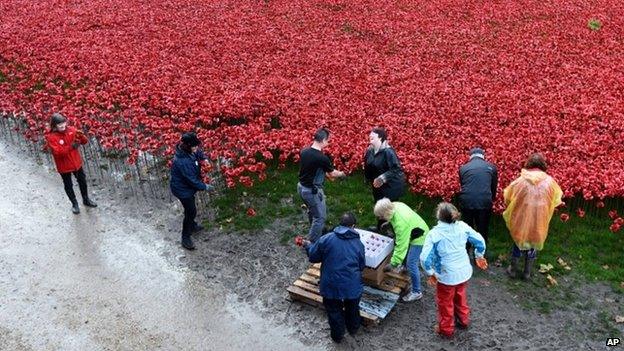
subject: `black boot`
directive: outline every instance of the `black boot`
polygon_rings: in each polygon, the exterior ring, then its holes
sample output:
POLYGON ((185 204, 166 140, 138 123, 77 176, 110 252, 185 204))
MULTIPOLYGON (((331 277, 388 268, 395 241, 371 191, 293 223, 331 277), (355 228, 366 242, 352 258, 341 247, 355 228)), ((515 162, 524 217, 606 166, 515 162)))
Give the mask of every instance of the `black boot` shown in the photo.
POLYGON ((523 277, 526 281, 527 280, 531 278, 532 269, 535 259, 533 258, 529 258, 528 255, 525 258, 525 264, 524 268, 523 277))
POLYGON ((511 257, 511 261, 510 265, 506 270, 506 272, 510 278, 516 278, 517 276, 517 272, 518 268, 519 258, 515 257, 511 257))
POLYGON ((79 214, 80 212, 80 210, 78 202, 76 200, 72 200, 72 212, 75 214, 79 214))
POLYGON ((185 249, 190 250, 195 250, 195 247, 193 242, 190 236, 183 236, 181 242, 182 245, 185 249))
POLYGON ((93 201, 87 197, 86 196, 83 200, 83 204, 88 207, 93 207, 93 208, 97 207, 97 204, 93 201))

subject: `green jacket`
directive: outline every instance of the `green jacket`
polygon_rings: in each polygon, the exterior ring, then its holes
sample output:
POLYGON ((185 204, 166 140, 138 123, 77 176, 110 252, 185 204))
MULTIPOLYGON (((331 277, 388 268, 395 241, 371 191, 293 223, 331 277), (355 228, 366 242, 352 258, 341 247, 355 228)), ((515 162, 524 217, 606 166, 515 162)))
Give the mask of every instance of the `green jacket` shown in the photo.
POLYGON ((393 217, 389 220, 392 226, 395 234, 395 245, 391 261, 391 265, 396 266, 402 264, 407 254, 410 245, 423 245, 429 229, 425 221, 407 205, 401 202, 393 202, 394 208, 394 212, 393 217), (420 228, 425 232, 422 236, 413 240, 410 243, 411 231, 415 228, 420 228))

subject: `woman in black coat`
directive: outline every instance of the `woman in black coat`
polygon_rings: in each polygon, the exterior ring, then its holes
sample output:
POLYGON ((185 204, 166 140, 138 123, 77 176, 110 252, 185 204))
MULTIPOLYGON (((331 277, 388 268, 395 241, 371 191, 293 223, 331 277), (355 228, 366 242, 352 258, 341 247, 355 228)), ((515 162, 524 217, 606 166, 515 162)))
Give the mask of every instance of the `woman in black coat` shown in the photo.
MULTIPOLYGON (((392 201, 396 201, 405 193, 405 176, 396 153, 393 148, 389 146, 387 139, 387 133, 385 129, 381 128, 374 128, 371 132, 369 136, 370 145, 367 150, 364 159, 364 171, 366 180, 372 187, 373 198, 375 203, 382 198, 387 198, 392 201)), ((379 221, 377 229, 378 229, 383 221, 379 221)))

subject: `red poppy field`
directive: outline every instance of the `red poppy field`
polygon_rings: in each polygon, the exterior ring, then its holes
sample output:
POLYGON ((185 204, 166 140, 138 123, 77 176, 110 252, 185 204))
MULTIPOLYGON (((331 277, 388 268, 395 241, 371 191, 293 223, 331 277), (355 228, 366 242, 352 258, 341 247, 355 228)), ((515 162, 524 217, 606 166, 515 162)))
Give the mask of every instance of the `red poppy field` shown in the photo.
POLYGON ((621 197, 624 193, 624 2, 617 0, 473 1, 182 1, 40 1, 8 0, 0 2, 0 110, 16 113, 27 122, 23 131, 33 140, 42 137, 51 111, 61 111, 111 149, 128 149, 131 164, 141 151, 170 155, 181 131, 196 129, 213 159, 223 157, 236 161, 225 171, 229 186, 239 182, 250 186, 257 175, 262 180, 267 160, 279 155, 280 162, 296 159, 299 149, 311 142, 311 134, 318 126, 328 126, 333 133, 329 151, 338 167, 351 171, 360 169, 371 126, 384 125, 407 173, 412 190, 426 195, 449 197, 459 188, 457 170, 470 146, 481 145, 499 169, 501 188, 515 178, 528 153, 542 151, 549 162, 550 171, 568 196, 581 195, 586 199, 621 197))

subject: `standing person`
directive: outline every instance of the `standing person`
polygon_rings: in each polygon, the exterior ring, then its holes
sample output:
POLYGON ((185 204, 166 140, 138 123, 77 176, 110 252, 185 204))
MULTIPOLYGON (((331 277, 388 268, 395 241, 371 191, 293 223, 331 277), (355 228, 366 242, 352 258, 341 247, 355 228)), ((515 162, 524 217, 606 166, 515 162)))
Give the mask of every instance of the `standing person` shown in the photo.
POLYGON ((460 167, 459 174, 461 187, 459 199, 463 220, 483 236, 486 242, 488 241, 488 229, 493 205, 496 195, 498 180, 497 167, 491 163, 485 160, 485 153, 483 149, 479 148, 474 148, 470 150, 470 157, 469 161, 460 167))
POLYGON ((507 269, 508 276, 515 278, 520 258, 524 255, 525 261, 523 273, 523 279, 530 279, 532 267, 537 255, 537 250, 541 250, 548 234, 548 227, 555 208, 562 203, 562 190, 552 177, 546 173, 547 168, 545 159, 541 154, 535 153, 530 156, 521 171, 520 177, 513 181, 504 191, 504 200, 507 207, 503 214, 504 219, 514 243, 512 250, 511 264, 507 269))
MULTIPOLYGON (((373 198, 375 203, 383 198, 387 198, 393 201, 397 201, 405 193, 405 176, 397 155, 393 148, 389 144, 387 138, 387 131, 383 128, 374 128, 369 135, 369 140, 370 144, 364 156, 364 171, 365 177, 372 189, 373 198)), ((382 221, 377 222, 377 230, 379 233, 382 221)))
POLYGON ((429 228, 423 219, 407 205, 401 202, 391 202, 388 198, 384 198, 376 202, 374 209, 375 216, 384 221, 389 221, 394 230, 395 236, 395 245, 390 263, 383 269, 386 271, 393 271, 398 273, 407 255, 407 266, 411 279, 411 291, 403 297, 403 301, 407 302, 422 299, 422 292, 420 280, 419 259, 429 228))
POLYGON ((324 235, 314 244, 306 240, 303 244, 311 263, 321 263, 320 286, 320 293, 323 298, 323 304, 326 310, 331 332, 331 339, 338 343, 342 341, 345 331, 345 326, 350 335, 354 335, 360 327, 360 318, 359 303, 363 291, 362 272, 365 267, 365 249, 360 239, 359 233, 354 230, 357 221, 355 216, 351 213, 344 213, 340 220, 340 225, 331 232, 324 235))
POLYGON ((82 145, 87 144, 88 140, 82 131, 67 125, 67 119, 61 113, 54 113, 51 118, 50 123, 50 132, 46 134, 46 146, 50 149, 54 159, 56 167, 63 181, 65 191, 72 204, 72 211, 75 215, 80 213, 80 208, 73 188, 72 173, 77 180, 84 205, 88 207, 97 207, 97 204, 89 198, 86 177, 82 167, 82 159, 78 148, 82 145))
POLYGON ((470 309, 468 305, 466 291, 467 281, 471 278, 473 270, 465 246, 468 241, 475 247, 475 254, 477 266, 481 269, 487 269, 487 262, 484 256, 486 246, 484 238, 465 223, 460 220, 460 213, 452 204, 444 202, 437 205, 436 216, 439 223, 430 230, 425 242, 420 258, 421 263, 427 275, 429 284, 436 287, 436 300, 438 307, 438 324, 435 331, 444 337, 451 337, 454 333, 455 325, 463 329, 468 327, 470 323, 470 309))
POLYGON ((213 185, 206 184, 202 181, 201 172, 201 168, 199 164, 203 159, 203 154, 199 149, 200 141, 194 132, 189 132, 182 135, 180 143, 176 147, 176 151, 171 169, 170 188, 174 196, 180 200, 184 209, 184 215, 181 244, 185 249, 192 250, 196 249, 190 236, 193 232, 197 232, 204 229, 195 222, 197 211, 195 201, 195 193, 198 191, 210 191, 214 189, 213 185))
POLYGON ((327 215, 326 202, 323 186, 324 182, 326 176, 333 178, 346 176, 342 171, 335 170, 329 157, 321 151, 329 145, 329 132, 326 128, 321 128, 314 133, 313 144, 309 147, 303 149, 300 154, 300 162, 299 181, 297 185, 297 191, 307 208, 308 215, 310 226, 308 238, 313 243, 321 237, 327 215))

